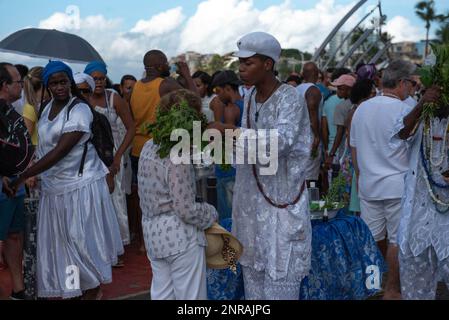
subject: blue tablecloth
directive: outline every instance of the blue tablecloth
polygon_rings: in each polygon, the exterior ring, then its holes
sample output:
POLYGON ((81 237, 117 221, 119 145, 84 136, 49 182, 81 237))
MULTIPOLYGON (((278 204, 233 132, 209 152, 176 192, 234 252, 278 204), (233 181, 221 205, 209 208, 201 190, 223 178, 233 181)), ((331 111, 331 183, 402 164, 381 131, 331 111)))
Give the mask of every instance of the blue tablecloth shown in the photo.
MULTIPOLYGON (((209 300, 244 300, 244 290, 242 269, 240 263, 237 266, 237 272, 235 275, 231 270, 227 269, 223 270, 207 269, 207 275, 208 297, 209 300)), ((225 229, 231 232, 232 226, 232 219, 223 219, 220 223, 225 229)))
MULTIPOLYGON (((337 217, 325 223, 319 220, 312 221, 313 232, 312 239, 312 256, 311 271, 308 277, 301 283, 300 300, 363 300, 377 293, 379 289, 369 289, 367 283, 369 267, 374 266, 378 268, 380 280, 386 269, 385 262, 366 224, 358 217, 346 215, 343 210, 338 213, 337 217)), ((239 265, 236 276, 229 270, 208 270, 208 296, 210 300, 244 300, 243 276, 239 265)), ((221 222, 227 230, 231 230, 231 220, 227 219, 221 222)))
POLYGON ((379 289, 369 289, 367 283, 369 267, 373 266, 378 268, 380 281, 382 278, 382 274, 386 272, 386 265, 382 255, 367 225, 359 217, 347 215, 342 209, 335 218, 326 223, 319 220, 312 221, 313 232, 312 239, 312 255, 311 270, 309 276, 301 283, 300 300, 363 300, 378 293, 379 289))

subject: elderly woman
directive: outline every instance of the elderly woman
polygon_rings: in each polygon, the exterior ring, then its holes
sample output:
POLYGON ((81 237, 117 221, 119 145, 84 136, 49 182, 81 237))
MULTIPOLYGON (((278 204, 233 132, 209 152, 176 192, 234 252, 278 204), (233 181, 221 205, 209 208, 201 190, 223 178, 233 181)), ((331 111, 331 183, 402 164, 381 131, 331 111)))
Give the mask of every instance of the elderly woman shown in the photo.
POLYGON ((38 124, 39 142, 37 154, 39 161, 23 173, 19 177, 11 186, 14 190, 29 177, 40 175, 42 184, 38 221, 37 256, 37 276, 38 296, 42 298, 57 297, 72 298, 82 296, 86 299, 98 299, 101 295, 100 284, 112 282, 112 271, 111 266, 117 263, 117 256, 124 253, 118 225, 105 177, 110 172, 99 157, 93 145, 88 142, 91 136, 92 112, 79 94, 74 81, 71 69, 62 62, 52 61, 45 68, 43 74, 44 86, 48 88, 53 98, 43 111, 38 124), (79 174, 81 160, 87 142, 87 151, 84 164, 83 175, 79 174))
MULTIPOLYGON (((153 300, 207 300, 205 250, 206 242, 204 230, 211 226, 217 219, 218 215, 214 207, 208 204, 195 202, 195 182, 192 165, 174 165, 169 158, 161 159, 157 152, 159 148, 151 139, 144 145, 139 164, 139 193, 143 217, 142 222, 144 236, 147 253, 152 265, 153 278, 151 288, 151 296, 153 300)), ((161 101, 160 108, 167 110, 183 100, 187 100, 190 106, 200 112, 201 108, 201 99, 187 90, 179 90, 165 96, 161 101)))
MULTIPOLYGON (((128 104, 114 91, 106 89, 106 80, 107 70, 106 65, 102 62, 92 62, 86 66, 84 73, 89 75, 95 80, 95 87, 92 95, 89 101, 96 111, 106 116, 110 123, 113 135, 115 148, 114 161, 110 169, 111 173, 115 176, 115 188, 112 197, 120 227, 123 244, 126 245, 130 244, 130 237, 126 199, 126 191, 131 188, 124 185, 131 180, 127 175, 131 176, 131 165, 129 155, 129 149, 134 138, 135 132, 135 124, 128 104)), ((123 266, 123 261, 121 258, 117 266, 123 266)))

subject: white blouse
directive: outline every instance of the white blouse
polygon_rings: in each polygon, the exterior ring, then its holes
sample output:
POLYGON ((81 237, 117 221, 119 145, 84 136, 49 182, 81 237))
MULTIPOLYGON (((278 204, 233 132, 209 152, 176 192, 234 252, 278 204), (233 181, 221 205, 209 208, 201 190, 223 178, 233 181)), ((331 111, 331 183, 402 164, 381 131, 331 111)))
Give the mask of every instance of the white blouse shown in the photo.
POLYGON ((93 116, 89 106, 83 103, 80 103, 73 107, 67 119, 68 107, 75 98, 72 98, 69 102, 53 120, 48 119, 50 111, 52 107, 53 100, 44 110, 38 124, 39 142, 37 153, 39 160, 56 147, 63 134, 73 132, 81 132, 86 133, 68 154, 51 168, 41 174, 42 184, 42 191, 53 194, 62 194, 80 188, 84 185, 92 181, 103 177, 108 174, 108 170, 99 157, 93 145, 88 142, 88 150, 84 166, 83 175, 79 177, 79 171, 85 144, 90 139, 93 116))

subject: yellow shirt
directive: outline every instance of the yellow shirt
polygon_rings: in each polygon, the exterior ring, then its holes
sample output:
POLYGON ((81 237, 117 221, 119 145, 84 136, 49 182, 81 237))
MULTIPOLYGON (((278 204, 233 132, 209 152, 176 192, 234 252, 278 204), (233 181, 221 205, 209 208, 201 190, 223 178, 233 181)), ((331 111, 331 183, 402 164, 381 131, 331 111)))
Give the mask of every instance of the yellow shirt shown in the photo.
POLYGON ((131 98, 131 107, 136 125, 136 133, 133 144, 132 155, 135 157, 140 157, 141 152, 146 142, 151 139, 151 134, 150 136, 144 128, 148 124, 154 123, 156 119, 156 112, 161 98, 159 92, 160 86, 164 79, 162 78, 158 78, 144 84, 142 81, 138 81, 135 86, 131 98))
POLYGON ((23 117, 30 121, 34 124, 34 128, 32 133, 31 134, 31 140, 33 145, 37 147, 38 141, 38 127, 37 123, 38 121, 37 114, 35 108, 31 105, 27 103, 24 106, 23 113, 23 117))

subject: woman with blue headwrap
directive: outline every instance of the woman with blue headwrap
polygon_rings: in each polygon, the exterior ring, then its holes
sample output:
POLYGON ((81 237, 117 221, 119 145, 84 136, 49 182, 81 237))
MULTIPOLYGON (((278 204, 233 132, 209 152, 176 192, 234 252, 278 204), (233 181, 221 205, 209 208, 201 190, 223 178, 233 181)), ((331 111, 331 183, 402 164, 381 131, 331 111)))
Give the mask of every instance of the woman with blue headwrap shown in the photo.
MULTIPOLYGON (((112 130, 114 141, 114 161, 109 171, 114 175, 115 188, 112 197, 120 229, 123 244, 127 246, 131 242, 129 229, 126 197, 126 193, 130 193, 131 186, 130 183, 132 174, 129 153, 129 149, 134 138, 136 127, 128 104, 113 90, 106 89, 106 83, 107 67, 103 62, 95 61, 88 64, 83 72, 89 75, 95 80, 95 89, 89 101, 96 111, 104 115, 108 118, 112 130)), ((118 267, 123 267, 123 259, 119 259, 118 267)))
POLYGON ((112 265, 117 264, 117 256, 124 253, 114 207, 105 178, 109 171, 100 159, 93 145, 88 142, 91 136, 92 112, 87 104, 80 100, 70 67, 59 61, 51 61, 43 71, 44 86, 50 91, 52 99, 42 112, 38 125, 38 130, 40 139, 37 153, 40 160, 22 174, 12 186, 14 189, 28 178, 40 175, 42 185, 38 220, 37 257, 37 281, 38 297, 45 298, 53 297, 72 298, 82 296, 86 299, 96 299, 101 295, 100 284, 112 282, 112 265), (86 142, 88 148, 83 173, 78 174, 86 142))

